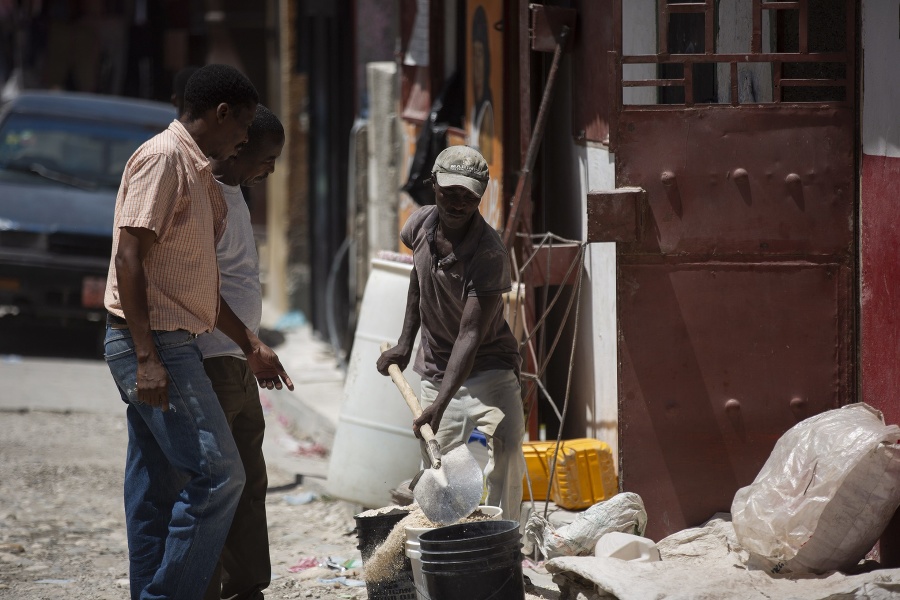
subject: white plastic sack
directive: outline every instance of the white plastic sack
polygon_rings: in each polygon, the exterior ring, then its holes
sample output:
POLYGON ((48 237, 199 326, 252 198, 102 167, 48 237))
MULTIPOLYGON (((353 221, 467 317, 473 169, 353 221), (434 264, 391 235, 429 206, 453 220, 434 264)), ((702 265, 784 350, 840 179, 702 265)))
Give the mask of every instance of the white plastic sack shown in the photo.
POLYGON ((561 556, 584 556, 593 554, 597 542, 604 534, 615 531, 642 536, 646 528, 647 516, 642 499, 637 493, 623 492, 590 507, 580 514, 569 524, 555 530, 551 524, 538 514, 532 513, 525 526, 526 554, 535 546, 539 549, 542 555, 548 559, 561 556))
POLYGON ((885 426, 882 413, 863 403, 857 403, 811 417, 794 426, 781 437, 754 482, 736 493, 732 507, 732 519, 738 542, 751 554, 751 565, 770 569, 773 573, 805 572, 820 573, 848 568, 858 563, 873 546, 900 503, 900 426, 885 426))

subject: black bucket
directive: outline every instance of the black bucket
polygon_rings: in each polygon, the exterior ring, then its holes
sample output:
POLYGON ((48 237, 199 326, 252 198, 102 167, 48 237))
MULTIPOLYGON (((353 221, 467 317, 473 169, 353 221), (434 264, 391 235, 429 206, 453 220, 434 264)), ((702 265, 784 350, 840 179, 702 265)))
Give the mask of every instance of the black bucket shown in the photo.
MULTIPOLYGON (((395 512, 371 516, 355 515, 357 536, 359 543, 357 547, 361 553, 364 567, 379 545, 384 542, 396 524, 410 513, 407 511, 399 510, 395 512)), ((402 568, 395 574, 393 578, 378 582, 366 582, 367 595, 369 600, 416 600, 416 593, 410 560, 404 554, 402 568)))
POLYGON ((518 521, 489 520, 452 525, 423 532, 419 537, 423 577, 430 600, 521 600, 525 598, 524 582, 522 570, 521 540, 518 521))

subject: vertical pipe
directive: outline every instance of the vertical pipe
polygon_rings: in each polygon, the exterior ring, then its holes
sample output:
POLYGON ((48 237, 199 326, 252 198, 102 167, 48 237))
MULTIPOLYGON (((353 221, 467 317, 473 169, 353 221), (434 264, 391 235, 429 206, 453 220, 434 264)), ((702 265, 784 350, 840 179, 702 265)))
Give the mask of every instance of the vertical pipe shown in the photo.
MULTIPOLYGON (((509 171, 527 162, 529 144, 532 134, 531 69, 531 46, 529 22, 530 10, 528 0, 518 0, 518 64, 511 67, 518 70, 519 112, 519 155, 517 160, 507 160, 512 166, 509 171)), ((530 187, 522 189, 521 204, 522 219, 528 223, 530 230, 533 210, 530 187)), ((522 248, 523 252, 527 252, 529 248, 522 248)), ((510 189, 505 184, 503 190, 510 189)))
MULTIPOLYGON (((528 0, 516 0, 518 15, 518 62, 512 68, 517 69, 519 97, 519 158, 516 164, 524 164, 527 156, 527 151, 532 133, 531 68, 530 34, 529 23, 530 12, 528 0)), ((526 389, 523 404, 526 408, 526 426, 530 439, 537 439, 539 431, 538 411, 533 408, 537 406, 537 387, 533 385, 526 389)), ((526 330, 532 331, 536 320, 535 303, 535 289, 531 279, 526 272, 525 277, 524 319, 526 330)), ((522 188, 522 218, 530 222, 533 217, 531 188, 522 188)), ((525 361, 528 371, 537 373, 537 366, 534 351, 525 351, 525 361)), ((530 256, 530 239, 521 248, 523 256, 530 256)), ((532 350, 534 342, 529 340, 528 344, 532 350)), ((517 273, 514 281, 519 282, 517 273)), ((509 188, 504 184, 504 190, 509 188)), ((523 299, 516 298, 521 303, 523 299)))

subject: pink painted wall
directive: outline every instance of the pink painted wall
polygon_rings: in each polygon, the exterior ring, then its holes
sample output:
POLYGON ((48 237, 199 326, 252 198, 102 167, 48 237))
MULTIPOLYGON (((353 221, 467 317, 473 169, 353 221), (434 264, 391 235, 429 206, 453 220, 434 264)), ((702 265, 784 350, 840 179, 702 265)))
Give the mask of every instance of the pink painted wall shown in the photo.
POLYGON ((882 411, 887 423, 900 423, 900 158, 863 154, 861 169, 861 203, 862 219, 861 226, 862 270, 861 293, 861 366, 862 400, 882 411))

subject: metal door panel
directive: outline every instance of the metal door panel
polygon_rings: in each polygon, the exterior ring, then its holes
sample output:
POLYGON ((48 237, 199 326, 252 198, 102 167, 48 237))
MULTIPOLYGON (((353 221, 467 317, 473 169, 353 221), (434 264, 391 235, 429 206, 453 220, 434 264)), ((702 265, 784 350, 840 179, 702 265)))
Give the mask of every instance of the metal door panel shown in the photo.
POLYGON ((716 511, 729 510, 736 489, 751 482, 781 434, 800 419, 855 399, 856 103, 856 3, 851 0, 776 2, 647 2, 640 7, 657 9, 655 24, 631 0, 618 2, 616 50, 608 59, 621 87, 614 88, 615 108, 609 142, 615 153, 617 187, 641 190, 630 197, 641 204, 612 204, 603 196, 590 231, 617 235, 617 292, 620 375, 620 479, 625 489, 640 492, 648 508, 649 534, 654 539, 708 519, 716 511), (623 226, 635 221, 637 234, 630 238, 623 226))
POLYGON ((853 151, 853 110, 845 107, 831 107, 813 111, 808 108, 746 108, 717 109, 625 111, 621 118, 628 125, 620 129, 617 163, 617 186, 639 186, 647 191, 649 210, 640 241, 624 247, 621 252, 718 255, 735 254, 768 255, 832 255, 847 252, 852 243, 854 174, 853 151))
POLYGON ((753 480, 781 434, 804 417, 838 406, 850 377, 838 360, 850 324, 845 319, 850 270, 840 265, 800 263, 745 264, 704 262, 676 264, 620 264, 618 270, 620 331, 628 333, 620 338, 620 420, 621 476, 625 490, 641 494, 649 516, 647 535, 655 540, 683 528, 699 524, 719 511, 729 511, 735 491, 753 480))

